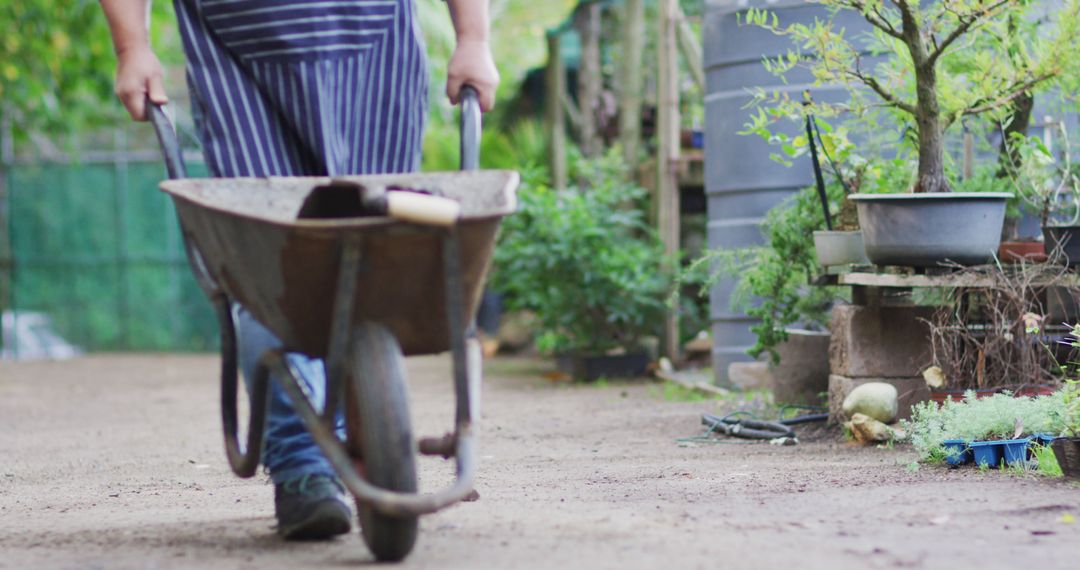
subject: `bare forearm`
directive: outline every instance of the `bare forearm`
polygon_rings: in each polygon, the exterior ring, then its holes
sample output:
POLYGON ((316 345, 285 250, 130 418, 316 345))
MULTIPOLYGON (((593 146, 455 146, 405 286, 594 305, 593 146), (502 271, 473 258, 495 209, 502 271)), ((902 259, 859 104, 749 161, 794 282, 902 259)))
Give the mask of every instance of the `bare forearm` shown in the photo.
POLYGON ((156 104, 165 104, 168 100, 164 87, 162 66, 151 48, 149 34, 149 16, 150 0, 100 0, 111 30, 117 61, 117 69, 114 91, 134 120, 144 120, 146 116, 145 102, 148 97, 156 104))
POLYGON ((488 42, 490 24, 489 17, 489 0, 447 0, 449 7, 458 42, 488 42))
POLYGON ((99 0, 108 21, 113 40, 115 52, 119 55, 132 49, 149 48, 149 16, 150 0, 99 0))

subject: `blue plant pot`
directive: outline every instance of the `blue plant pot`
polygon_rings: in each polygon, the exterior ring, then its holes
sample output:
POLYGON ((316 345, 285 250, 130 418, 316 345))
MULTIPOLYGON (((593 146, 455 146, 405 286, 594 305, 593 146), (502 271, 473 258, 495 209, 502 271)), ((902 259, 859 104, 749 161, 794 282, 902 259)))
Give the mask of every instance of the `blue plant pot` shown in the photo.
POLYGON ((977 465, 993 468, 997 468, 1003 457, 1003 447, 999 441, 982 441, 980 442, 971 442, 969 445, 973 453, 974 459, 977 465))
POLYGON ((704 148, 704 130, 694 130, 692 133, 692 147, 698 149, 704 148))
POLYGON ((1056 436, 1048 434, 1042 433, 1044 434, 1036 434, 1032 436, 1032 443, 1037 443, 1041 445, 1048 446, 1056 439, 1056 436))
POLYGON ((1023 438, 1021 439, 1009 440, 997 442, 1002 450, 1002 455, 1007 465, 1008 464, 1024 463, 1028 457, 1028 450, 1031 442, 1031 438, 1023 438))
POLYGON ((957 466, 966 463, 972 459, 972 451, 968 444, 965 440, 957 439, 951 439, 942 441, 946 454, 946 462, 952 466, 957 466))

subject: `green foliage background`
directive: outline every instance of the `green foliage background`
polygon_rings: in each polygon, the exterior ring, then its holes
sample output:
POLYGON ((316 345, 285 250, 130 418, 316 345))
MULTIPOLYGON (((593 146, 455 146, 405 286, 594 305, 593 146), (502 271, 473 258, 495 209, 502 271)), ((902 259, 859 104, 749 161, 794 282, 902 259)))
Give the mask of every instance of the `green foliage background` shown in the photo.
MULTIPOLYGON (((0 119, 10 125, 20 162, 7 165, 0 183, 0 221, 6 215, 11 227, 0 230, 0 310, 11 308, 49 313, 62 336, 85 348, 96 350, 202 350, 216 346, 216 325, 209 305, 193 282, 181 249, 172 204, 155 188, 165 172, 159 163, 140 161, 118 163, 80 162, 83 150, 155 150, 150 128, 144 124, 132 125, 111 92, 115 62, 106 21, 97 0, 13 0, 0 3, 0 119), (72 162, 36 161, 41 149, 70 151, 72 162), (14 272, 4 265, 8 238, 15 258, 14 272), (115 145, 116 127, 123 125, 129 145, 115 145)), ((492 45, 503 79, 499 92, 500 103, 508 101, 526 70, 543 63, 546 51, 543 32, 566 18, 575 3, 568 0, 534 3, 517 0, 492 0, 492 45)), ((442 0, 416 0, 429 49, 431 69, 431 120, 425 141, 425 170, 456 170, 458 135, 454 111, 443 92, 447 62, 455 40, 446 5, 442 0)), ((544 144, 539 126, 525 121, 509 133, 496 130, 497 121, 488 121, 482 145, 482 162, 485 168, 513 168, 543 162, 544 144)), ((157 0, 152 3, 151 35, 156 53, 166 67, 167 90, 174 99, 184 100, 183 59, 171 1, 157 0)), ((190 164, 193 176, 205 174, 198 164, 190 164)))
MULTIPOLYGON (((0 3, 0 113, 10 122, 17 136, 21 137, 32 131, 55 133, 101 126, 120 119, 124 116, 112 93, 115 59, 106 21, 98 0, 14 0, 0 3)), ((180 46, 171 2, 159 0, 152 4, 151 23, 156 50, 165 65, 181 63, 180 46)))
MULTIPOLYGON (((701 283, 703 293, 724 279, 734 279, 736 284, 732 302, 733 308, 759 320, 749 328, 756 336, 756 342, 747 352, 754 358, 766 353, 773 362, 779 362, 778 345, 787 339, 786 326, 795 325, 822 330, 828 328, 829 310, 833 302, 844 297, 845 292, 840 288, 811 286, 810 281, 819 271, 812 235, 813 231, 825 228, 824 215, 814 187, 802 190, 769 211, 762 225, 764 243, 757 247, 738 249, 715 249, 707 252, 687 268, 680 280, 701 283)), ((826 186, 832 212, 838 211, 844 191, 837 183, 826 186)))
POLYGON ((635 349, 643 336, 658 334, 662 321, 665 294, 671 282, 663 267, 663 247, 636 205, 644 198, 644 189, 626 183, 621 158, 615 153, 599 159, 578 161, 575 179, 582 182, 561 192, 551 189, 542 170, 528 169, 519 192, 520 211, 505 220, 495 259, 494 287, 505 294, 509 309, 535 311, 539 321, 539 347, 551 352, 580 352, 596 354, 615 348, 635 349))
MULTIPOLYGON (((13 276, 13 306, 20 310, 41 311, 49 314, 57 331, 69 341, 88 350, 206 350, 217 345, 217 325, 209 303, 194 282, 183 253, 177 221, 171 202, 155 188, 163 173, 160 164, 144 163, 118 168, 111 164, 41 165, 18 165, 9 172, 9 205, 13 223, 11 236, 17 262, 13 276)), ((189 165, 193 175, 205 174, 198 164, 189 165)))

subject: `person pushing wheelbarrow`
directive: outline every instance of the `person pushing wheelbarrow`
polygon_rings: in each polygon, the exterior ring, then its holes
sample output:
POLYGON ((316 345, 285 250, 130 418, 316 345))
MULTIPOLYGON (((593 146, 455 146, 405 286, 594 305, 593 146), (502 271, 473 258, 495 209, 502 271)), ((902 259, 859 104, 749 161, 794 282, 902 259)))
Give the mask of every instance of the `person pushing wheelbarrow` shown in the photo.
MULTIPOLYGON (((414 0, 173 0, 186 57, 187 82, 198 135, 210 175, 215 178, 279 176, 338 176, 412 172, 419 168, 428 97, 428 68, 414 0)), ((270 381, 262 461, 274 485, 277 532, 287 540, 324 539, 348 532, 352 515, 337 473, 297 414, 292 401, 279 381, 270 381)), ((151 111, 146 102, 161 106, 167 102, 162 68, 148 41, 149 0, 100 0, 112 32, 117 61, 115 92, 134 120, 147 120, 151 111)), ((458 40, 449 65, 445 94, 456 104, 465 85, 475 88, 483 112, 492 109, 499 78, 488 43, 488 0, 447 0, 458 40)), ((250 394, 260 356, 283 344, 243 306, 234 305, 233 310, 239 364, 250 394)), ((285 359, 316 407, 327 397, 324 360, 290 352, 285 359)))

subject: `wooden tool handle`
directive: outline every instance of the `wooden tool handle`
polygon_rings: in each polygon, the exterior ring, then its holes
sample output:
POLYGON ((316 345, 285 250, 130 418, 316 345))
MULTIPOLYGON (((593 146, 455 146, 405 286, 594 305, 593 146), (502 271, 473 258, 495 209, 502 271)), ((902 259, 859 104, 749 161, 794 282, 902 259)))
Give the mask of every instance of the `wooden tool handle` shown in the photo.
POLYGON ((391 191, 386 193, 387 214, 392 217, 401 220, 419 224, 443 226, 451 226, 455 224, 460 216, 461 206, 457 201, 446 198, 410 192, 391 191))

